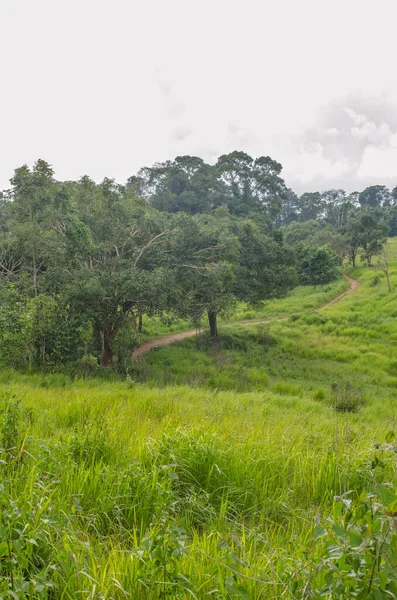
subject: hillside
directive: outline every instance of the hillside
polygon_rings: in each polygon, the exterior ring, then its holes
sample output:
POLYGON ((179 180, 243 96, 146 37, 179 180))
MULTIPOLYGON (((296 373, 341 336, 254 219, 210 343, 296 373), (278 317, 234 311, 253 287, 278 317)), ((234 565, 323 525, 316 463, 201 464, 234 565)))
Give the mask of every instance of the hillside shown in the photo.
POLYGON ((387 570, 397 536, 384 529, 387 519, 381 506, 395 503, 393 489, 376 486, 384 482, 396 483, 393 444, 397 390, 397 361, 394 350, 397 333, 397 245, 392 242, 391 290, 389 294, 383 275, 375 285, 377 272, 364 267, 350 272, 362 285, 331 308, 315 309, 347 288, 345 280, 324 288, 299 288, 284 300, 270 302, 259 316, 274 319, 269 325, 221 323, 220 345, 214 347, 205 336, 158 349, 132 364, 127 381, 107 382, 98 378, 72 381, 68 375, 24 375, 6 371, 1 372, 3 416, 1 430, 3 484, 0 491, 3 515, 0 544, 3 577, 0 592, 12 589, 11 597, 73 598, 349 598, 355 589, 359 598, 394 598, 393 570, 387 570), (365 510, 365 492, 377 493, 383 502, 365 510), (375 558, 386 551, 390 553, 378 563, 375 558))

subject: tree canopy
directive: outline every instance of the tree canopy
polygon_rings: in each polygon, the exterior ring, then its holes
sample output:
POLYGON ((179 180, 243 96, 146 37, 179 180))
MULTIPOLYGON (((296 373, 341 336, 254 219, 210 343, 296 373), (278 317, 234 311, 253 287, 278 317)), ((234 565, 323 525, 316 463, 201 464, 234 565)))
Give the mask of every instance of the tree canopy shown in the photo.
POLYGON ((370 267, 375 256, 382 256, 386 235, 397 235, 397 188, 390 190, 383 185, 373 185, 360 192, 348 193, 340 189, 295 194, 283 181, 281 164, 268 156, 252 157, 237 150, 221 156, 211 164, 196 156, 181 156, 143 168, 131 176, 124 185, 106 177, 99 185, 86 176, 77 181, 57 181, 51 165, 40 159, 30 169, 26 164, 14 170, 10 190, 0 195, 0 337, 5 361, 13 359, 15 363, 46 366, 77 361, 91 355, 103 365, 124 364, 137 343, 144 314, 188 318, 197 323, 206 314, 213 337, 217 336, 217 315, 230 313, 239 300, 254 305, 267 299, 281 297, 296 285, 325 283, 337 277, 344 262, 348 260, 355 266, 359 258, 370 267))

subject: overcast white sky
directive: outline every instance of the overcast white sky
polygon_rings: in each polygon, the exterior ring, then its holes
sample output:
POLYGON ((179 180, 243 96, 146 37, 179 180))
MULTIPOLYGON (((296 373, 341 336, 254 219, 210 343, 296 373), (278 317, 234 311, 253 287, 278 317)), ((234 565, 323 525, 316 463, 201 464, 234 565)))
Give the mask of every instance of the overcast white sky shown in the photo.
POLYGON ((219 0, 0 0, 0 76, 0 189, 6 188, 15 167, 43 158, 53 165, 57 179, 76 179, 86 173, 99 182, 105 175, 123 182, 142 166, 184 154, 200 155, 211 163, 218 155, 240 148, 253 156, 268 155, 282 163, 284 179, 296 192, 342 186, 351 191, 377 182, 397 186, 397 157, 396 0, 219 0))

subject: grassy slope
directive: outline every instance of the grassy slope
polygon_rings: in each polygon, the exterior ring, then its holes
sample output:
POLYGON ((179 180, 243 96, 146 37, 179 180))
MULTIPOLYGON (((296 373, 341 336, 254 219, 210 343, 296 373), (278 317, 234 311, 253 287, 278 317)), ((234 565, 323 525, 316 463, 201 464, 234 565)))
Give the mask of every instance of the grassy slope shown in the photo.
MULTIPOLYGON (((309 306, 319 306, 329 299, 315 289, 307 289, 305 297, 302 287, 289 297, 279 302, 280 316, 289 315, 289 320, 276 322, 275 315, 276 302, 271 303, 266 315, 275 320, 266 327, 253 324, 248 327, 222 326, 223 339, 219 347, 197 348, 195 340, 190 339, 171 347, 161 348, 147 356, 144 364, 138 363, 134 366, 134 376, 155 385, 162 385, 171 383, 196 385, 217 389, 245 391, 267 388, 283 395, 329 394, 332 384, 336 382, 365 388, 365 393, 376 400, 394 398, 397 390, 397 365, 394 348, 397 337, 397 290, 387 291, 385 277, 375 287, 369 286, 377 271, 360 268, 351 273, 362 282, 362 286, 334 306, 316 311, 310 310, 309 306), (276 344, 266 344, 266 336, 276 344)), ((392 265, 390 270, 392 282, 397 280, 397 246, 393 239, 391 246, 392 265)), ((338 282, 338 293, 343 290, 344 282, 338 282)))
MULTIPOLYGON (((189 552, 177 559, 177 572, 187 577, 197 598, 244 597, 229 590, 242 586, 250 598, 302 597, 298 590, 294 596, 288 585, 298 561, 304 561, 313 548, 312 532, 315 514, 325 517, 331 510, 333 496, 354 488, 358 492, 373 485, 373 479, 393 479, 395 464, 386 460, 384 469, 373 472, 368 467, 375 441, 383 441, 387 431, 394 428, 395 401, 397 394, 397 363, 393 357, 397 329, 397 292, 387 293, 384 280, 375 288, 368 285, 374 273, 360 268, 352 274, 364 285, 336 306, 310 314, 307 306, 318 301, 299 292, 280 303, 280 313, 294 315, 293 319, 272 324, 258 335, 255 325, 244 328, 225 328, 224 347, 197 349, 192 340, 151 353, 135 375, 151 384, 80 381, 71 385, 65 377, 53 376, 30 378, 2 373, 4 402, 13 394, 22 399, 20 436, 27 434, 25 457, 9 478, 9 494, 28 515, 30 537, 45 528, 46 544, 33 547, 32 565, 58 584, 55 598, 161 598, 170 589, 170 597, 193 597, 187 589, 183 592, 159 583, 174 574, 155 571, 154 562, 142 540, 146 534, 171 567, 182 540, 189 552), (358 413, 337 413, 332 406, 331 385, 338 379, 363 388, 366 403, 358 413), (196 387, 168 385, 174 382, 188 382, 196 387), (304 304, 304 314, 295 319, 304 304), (188 534, 185 541, 179 526, 188 534)), ((397 261, 393 262, 392 283, 397 286, 397 261)), ((295 583, 306 576, 294 573, 295 583)))
MULTIPOLYGON (((349 285, 346 279, 342 278, 335 282, 325 285, 309 287, 307 286, 301 286, 295 289, 285 299, 264 302, 261 307, 251 308, 246 303, 238 303, 234 312, 227 318, 220 319, 220 324, 234 323, 238 321, 262 318, 271 318, 275 316, 281 316, 290 315, 297 311, 305 310, 306 311, 315 309, 331 300, 348 289, 349 285)), ((160 318, 158 317, 145 317, 143 321, 143 327, 141 337, 142 341, 193 328, 192 323, 188 320, 160 318)), ((206 327, 208 325, 203 317, 202 327, 206 327)))

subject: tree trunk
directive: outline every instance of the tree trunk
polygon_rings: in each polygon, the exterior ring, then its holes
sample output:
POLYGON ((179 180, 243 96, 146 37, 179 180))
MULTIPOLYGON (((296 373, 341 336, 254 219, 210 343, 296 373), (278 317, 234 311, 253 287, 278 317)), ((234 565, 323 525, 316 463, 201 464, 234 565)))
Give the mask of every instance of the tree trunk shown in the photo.
POLYGON ((356 261, 356 257, 354 253, 352 256, 352 265, 354 269, 356 265, 356 263, 355 265, 356 261))
POLYGON ((139 314, 138 321, 138 333, 140 334, 142 331, 143 321, 142 314, 139 314))
POLYGON ((102 331, 102 348, 101 365, 106 366, 112 363, 113 359, 113 353, 111 347, 111 342, 114 334, 113 329, 109 326, 105 326, 102 331))
POLYGON ((391 292, 391 286, 390 282, 389 273, 388 269, 386 269, 385 272, 387 280, 388 287, 388 291, 391 292))
POLYGON ((218 335, 217 324, 217 316, 216 312, 212 311, 208 311, 208 318, 211 338, 215 339, 218 335))

